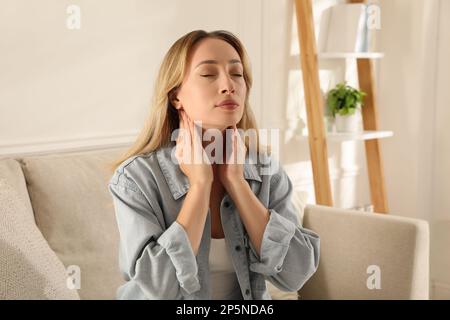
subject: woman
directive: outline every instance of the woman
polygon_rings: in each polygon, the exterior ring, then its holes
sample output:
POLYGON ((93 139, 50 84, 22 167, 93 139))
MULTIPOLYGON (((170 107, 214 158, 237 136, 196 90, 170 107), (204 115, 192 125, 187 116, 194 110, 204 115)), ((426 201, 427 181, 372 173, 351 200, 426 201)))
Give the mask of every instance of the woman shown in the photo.
POLYGON ((279 165, 273 174, 261 174, 262 165, 276 161, 260 146, 258 136, 256 145, 259 161, 249 161, 249 142, 242 139, 238 130, 256 130, 256 123, 248 102, 250 88, 252 84, 247 55, 240 41, 231 33, 224 31, 207 32, 200 30, 188 33, 173 44, 163 60, 156 83, 153 105, 146 123, 135 144, 115 165, 115 172, 108 185, 113 198, 120 235, 120 268, 127 282, 118 289, 117 297, 123 299, 271 299, 266 287, 266 279, 283 291, 298 291, 317 269, 319 258, 319 237, 314 233, 298 225, 297 214, 291 202, 292 184, 285 172, 279 165), (225 141, 223 149, 216 148, 213 156, 205 153, 210 143, 200 138, 202 134, 214 129, 221 134, 213 142, 225 141), (174 143, 172 136, 177 130, 178 135, 174 143))

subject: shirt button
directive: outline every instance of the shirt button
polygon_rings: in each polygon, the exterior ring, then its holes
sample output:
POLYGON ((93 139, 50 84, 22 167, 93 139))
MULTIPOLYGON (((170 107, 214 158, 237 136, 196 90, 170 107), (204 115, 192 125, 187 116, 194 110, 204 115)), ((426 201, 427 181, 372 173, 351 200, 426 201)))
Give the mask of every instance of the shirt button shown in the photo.
POLYGON ((241 250, 241 246, 239 245, 238 244, 235 248, 236 251, 240 251, 241 250))
POLYGON ((248 289, 246 289, 245 292, 246 295, 250 295, 250 290, 248 289))
POLYGON ((224 204, 225 208, 229 208, 230 207, 230 203, 227 201, 225 201, 224 204))

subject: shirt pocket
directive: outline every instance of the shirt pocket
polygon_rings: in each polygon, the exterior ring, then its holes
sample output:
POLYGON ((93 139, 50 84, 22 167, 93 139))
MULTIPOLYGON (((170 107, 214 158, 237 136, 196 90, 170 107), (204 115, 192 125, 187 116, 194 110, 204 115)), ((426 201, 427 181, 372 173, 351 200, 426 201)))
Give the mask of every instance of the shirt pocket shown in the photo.
POLYGON ((265 291, 267 288, 264 276, 260 274, 255 273, 252 280, 253 283, 252 284, 255 290, 261 291, 265 291))

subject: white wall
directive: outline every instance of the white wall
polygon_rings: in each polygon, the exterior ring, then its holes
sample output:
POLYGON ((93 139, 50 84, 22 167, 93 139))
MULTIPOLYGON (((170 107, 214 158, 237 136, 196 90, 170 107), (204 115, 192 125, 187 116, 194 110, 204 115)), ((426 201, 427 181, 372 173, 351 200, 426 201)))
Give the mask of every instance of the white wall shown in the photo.
POLYGON ((432 188, 432 159, 431 155, 433 151, 433 126, 435 102, 435 86, 437 35, 437 5, 440 0, 418 0, 413 2, 406 0, 382 1, 383 18, 380 45, 386 55, 382 62, 380 78, 380 115, 382 124, 395 130, 395 137, 386 141, 384 152, 386 167, 386 175, 390 178, 387 186, 391 211, 399 214, 420 218, 429 219, 431 212, 429 207, 432 188))
POLYGON ((449 35, 450 2, 446 0, 382 0, 382 25, 380 46, 386 55, 382 62, 380 73, 380 118, 382 125, 394 130, 395 136, 384 143, 385 168, 390 209, 394 214, 425 219, 430 223, 431 237, 431 293, 433 298, 443 298, 450 299, 450 236, 450 203, 447 195, 450 175, 450 132, 447 123, 450 118, 448 107, 450 99, 448 87, 450 82, 450 65, 448 59, 450 55, 450 33, 449 35))
POLYGON ((434 113, 434 135, 433 170, 432 174, 433 180, 431 204, 432 203, 432 277, 433 292, 436 298, 450 299, 450 252, 449 248, 450 242, 450 199, 448 196, 448 190, 450 190, 450 133, 448 123, 450 119, 450 111, 449 107, 450 97, 450 92, 449 88, 450 80, 450 1, 440 0, 438 7, 438 20, 439 31, 437 37, 438 41, 437 56, 437 65, 435 87, 435 97, 436 109, 434 113))
MULTIPOLYGON (((255 68, 255 78, 261 79, 261 1, 227 1, 225 6, 222 1, 133 1, 81 0, 71 1, 49 0, 32 1, 0 0, 0 154, 12 154, 47 149, 56 149, 118 143, 131 140, 142 126, 143 118, 147 115, 154 82, 159 64, 170 45, 183 34, 195 29, 226 29, 236 33, 246 45, 255 68), (81 10, 81 29, 70 30, 65 26, 69 14, 65 12, 70 4, 78 5, 81 10)), ((261 81, 256 81, 251 100, 256 105, 260 105, 261 81)), ((255 111, 259 119, 261 109, 257 107, 255 111)))

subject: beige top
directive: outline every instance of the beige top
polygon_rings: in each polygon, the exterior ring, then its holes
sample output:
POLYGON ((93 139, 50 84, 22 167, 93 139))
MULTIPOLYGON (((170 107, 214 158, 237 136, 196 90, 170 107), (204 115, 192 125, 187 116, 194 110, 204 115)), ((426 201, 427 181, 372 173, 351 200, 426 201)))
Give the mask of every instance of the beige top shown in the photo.
POLYGON ((238 300, 242 299, 241 291, 237 276, 224 238, 220 239, 211 238, 211 244, 209 258, 211 293, 211 300, 238 300))

